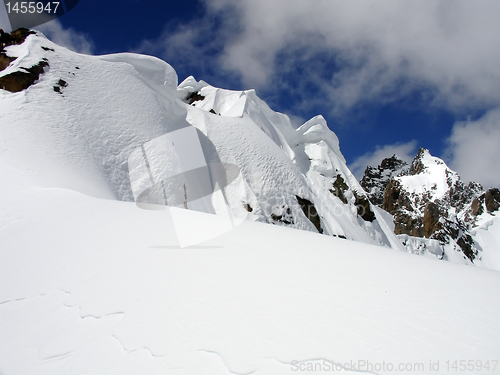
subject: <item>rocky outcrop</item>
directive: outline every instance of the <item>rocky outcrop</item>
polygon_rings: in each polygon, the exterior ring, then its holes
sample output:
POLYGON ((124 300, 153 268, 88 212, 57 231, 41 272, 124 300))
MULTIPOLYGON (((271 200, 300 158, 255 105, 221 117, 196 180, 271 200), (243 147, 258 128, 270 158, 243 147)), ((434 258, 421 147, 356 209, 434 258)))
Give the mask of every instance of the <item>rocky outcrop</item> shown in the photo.
POLYGON ((471 230, 475 227, 477 218, 484 213, 495 214, 500 208, 500 191, 495 188, 484 191, 481 185, 473 182, 466 184, 461 181, 457 173, 448 168, 443 160, 434 157, 425 149, 421 149, 409 167, 395 156, 384 160, 378 168, 368 167, 361 182, 372 201, 394 216, 394 233, 399 235, 403 244, 411 244, 413 253, 415 248, 428 248, 428 239, 438 241, 441 247, 440 259, 446 258, 451 251, 458 251, 471 262, 480 257, 480 248, 474 241, 471 230), (422 246, 416 245, 418 238, 422 238, 422 246), (410 242, 408 235, 414 238, 410 242))
POLYGON ((384 193, 387 185, 393 177, 404 175, 408 172, 408 167, 407 163, 400 159, 397 155, 393 155, 392 157, 384 159, 378 167, 374 167, 368 166, 365 171, 363 177, 360 182, 361 187, 367 192, 367 195, 372 204, 382 207, 384 199, 384 193))
POLYGON ((353 194, 355 198, 355 204, 357 208, 357 212, 360 217, 364 220, 369 222, 373 222, 376 218, 376 216, 374 212, 373 212, 371 208, 370 203, 367 197, 363 195, 359 195, 359 193, 353 190, 353 194))
POLYGON ((500 206, 500 193, 499 189, 495 188, 494 188, 487 190, 484 195, 484 199, 485 205, 487 210, 490 214, 499 210, 500 206))
POLYGON ((441 229, 440 220, 442 214, 440 211, 439 207, 436 203, 432 202, 428 202, 424 209, 423 224, 423 235, 425 238, 429 238, 436 232, 441 229))
POLYGON ((305 215, 312 223, 318 231, 318 232, 322 234, 323 230, 321 226, 321 222, 320 217, 316 209, 316 208, 312 202, 306 199, 296 196, 298 202, 301 207, 303 212, 305 215))
POLYGON ((12 92, 18 92, 26 89, 36 82, 44 71, 44 68, 48 66, 48 62, 44 60, 29 68, 24 68, 23 71, 18 71, 8 74, 4 76, 0 77, 0 88, 12 92))
POLYGON ((20 28, 9 33, 5 33, 1 28, 0 30, 0 48, 4 48, 11 45, 18 45, 23 43, 28 35, 37 34, 33 31, 25 28, 20 28))
MULTIPOLYGON (((5 75, 0 77, 0 88, 12 92, 18 92, 26 89, 36 82, 44 71, 45 67, 49 66, 47 59, 43 59, 36 64, 30 67, 23 67, 14 72, 5 75)), ((26 37, 32 34, 35 34, 35 32, 24 28, 20 28, 8 34, 4 32, 0 28, 0 71, 5 70, 17 58, 7 55, 5 48, 12 45, 18 45, 24 43, 26 37)))

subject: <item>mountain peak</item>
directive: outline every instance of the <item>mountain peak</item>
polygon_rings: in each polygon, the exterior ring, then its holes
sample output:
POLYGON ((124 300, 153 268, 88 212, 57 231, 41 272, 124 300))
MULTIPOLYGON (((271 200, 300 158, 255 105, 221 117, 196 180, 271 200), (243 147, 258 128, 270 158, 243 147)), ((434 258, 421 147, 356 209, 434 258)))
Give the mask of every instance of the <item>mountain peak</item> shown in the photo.
POLYGON ((452 171, 446 164, 442 159, 432 156, 429 150, 424 148, 420 148, 416 156, 412 162, 409 172, 409 175, 416 175, 424 173, 429 174, 436 174, 437 171, 448 171, 448 172, 456 175, 456 172, 452 171))

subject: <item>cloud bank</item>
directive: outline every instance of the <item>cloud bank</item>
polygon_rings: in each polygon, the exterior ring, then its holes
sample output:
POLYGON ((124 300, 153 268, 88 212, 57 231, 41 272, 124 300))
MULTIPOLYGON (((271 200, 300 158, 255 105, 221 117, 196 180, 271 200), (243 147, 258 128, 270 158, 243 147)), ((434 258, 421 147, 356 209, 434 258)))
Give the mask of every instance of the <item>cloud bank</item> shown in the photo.
POLYGON ((46 23, 35 28, 40 31, 49 39, 55 43, 76 52, 87 54, 92 54, 94 50, 94 44, 90 37, 71 28, 65 29, 58 19, 46 23))
POLYGON ((473 2, 466 0, 416 0, 402 2, 398 0, 272 0, 204 0, 206 11, 202 17, 187 24, 168 25, 163 35, 157 40, 144 42, 137 48, 137 52, 158 53, 175 64, 196 67, 202 66, 208 76, 232 75, 239 78, 243 87, 265 90, 286 90, 299 97, 304 90, 313 91, 332 102, 332 114, 341 114, 354 107, 368 103, 383 104, 404 98, 416 92, 425 104, 447 109, 460 114, 472 110, 500 106, 500 22, 500 2, 492 0, 473 2))
MULTIPOLYGON (((493 145, 499 138, 494 125, 500 103, 500 2, 493 0, 474 2, 466 0, 415 0, 411 1, 387 0, 272 0, 204 0, 206 11, 204 16, 187 24, 169 25, 158 40, 145 42, 138 48, 139 52, 159 54, 178 70, 187 69, 213 84, 235 89, 257 88, 273 106, 285 97, 294 107, 281 106, 284 110, 299 115, 320 109, 322 114, 342 121, 348 117, 352 118, 365 109, 411 98, 407 103, 420 106, 420 110, 435 108, 451 111, 458 118, 466 119, 469 114, 491 112, 478 121, 455 124, 452 134, 443 136, 444 143, 449 135, 446 162, 467 179, 475 179, 484 184, 500 185, 498 169, 491 160, 499 160, 500 152, 493 145), (485 168, 477 168, 478 161, 485 168)), ((357 159, 351 166, 358 176, 367 164, 377 165, 382 159, 395 153, 404 158, 411 158, 417 145, 413 142, 381 146, 357 159)))
POLYGON ((485 187, 500 187, 500 109, 492 110, 476 121, 469 121, 456 123, 449 139, 448 155, 451 160, 450 167, 458 171, 464 180, 480 182, 485 187))

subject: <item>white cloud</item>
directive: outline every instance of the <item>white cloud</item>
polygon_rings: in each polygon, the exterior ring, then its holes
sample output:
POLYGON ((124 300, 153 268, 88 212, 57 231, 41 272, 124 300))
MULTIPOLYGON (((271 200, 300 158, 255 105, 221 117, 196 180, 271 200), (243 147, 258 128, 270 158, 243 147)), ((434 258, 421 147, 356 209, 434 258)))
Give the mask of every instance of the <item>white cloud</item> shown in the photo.
POLYGON ((87 54, 92 54, 94 49, 94 45, 91 39, 83 33, 78 32, 71 28, 65 29, 57 19, 36 27, 36 30, 40 31, 49 39, 55 43, 76 52, 87 54))
POLYGON ((153 40, 145 40, 130 52, 159 55, 180 73, 181 71, 190 75, 195 75, 197 79, 202 79, 214 85, 218 83, 224 88, 229 78, 233 78, 237 73, 222 69, 219 59, 220 55, 229 39, 236 33, 234 29, 239 27, 233 13, 227 14, 227 6, 214 9, 207 7, 203 17, 195 19, 187 23, 181 24, 174 22, 167 24, 162 35, 153 40))
POLYGON ((364 101, 388 101, 399 98, 416 89, 425 88, 434 104, 459 111, 464 107, 500 104, 500 22, 500 2, 493 0, 480 2, 440 0, 387 1, 369 0, 360 1, 328 0, 241 0, 237 2, 226 0, 205 0, 211 12, 232 9, 231 18, 238 20, 241 31, 227 40, 221 59, 224 68, 240 73, 246 86, 259 88, 268 85, 271 77, 284 69, 297 69, 299 64, 309 64, 312 69, 307 69, 301 78, 315 82, 321 77, 323 89, 334 103, 336 109, 349 108, 364 101), (313 68, 324 53, 333 53, 339 69, 325 80, 326 73, 313 68), (289 67, 283 65, 280 56, 292 50, 296 52, 289 67))
POLYGON ((377 167, 384 158, 388 158, 396 154, 401 159, 410 164, 416 155, 416 149, 417 145, 416 141, 411 141, 407 143, 399 143, 390 145, 378 146, 373 152, 369 152, 357 158, 354 162, 349 165, 351 172, 355 175, 358 180, 361 179, 367 166, 377 167))
POLYGON ((458 172, 465 181, 475 181, 480 183, 485 187, 500 187, 500 109, 494 109, 476 121, 459 122, 455 124, 451 135, 449 141, 448 155, 451 160, 450 167, 458 172))
MULTIPOLYGON (((361 116, 364 103, 377 106, 407 98, 416 93, 424 99, 422 104, 452 111, 459 118, 472 113, 500 107, 500 2, 495 0, 470 1, 466 0, 271 0, 205 0, 206 15, 186 25, 169 28, 159 40, 145 43, 141 52, 161 49, 166 60, 177 66, 186 66, 204 74, 198 77, 216 85, 224 85, 230 72, 240 77, 244 88, 255 88, 264 92, 269 103, 284 93, 294 99, 293 108, 296 114, 330 106, 332 111, 323 115, 342 115, 361 116)), ((450 165, 466 179, 473 179, 486 185, 499 185, 497 159, 498 132, 493 125, 497 110, 478 121, 455 125, 448 150, 450 165)), ((377 164, 394 153, 410 162, 416 150, 416 141, 403 144, 385 145, 357 159, 350 167, 359 178, 367 164, 377 164)))

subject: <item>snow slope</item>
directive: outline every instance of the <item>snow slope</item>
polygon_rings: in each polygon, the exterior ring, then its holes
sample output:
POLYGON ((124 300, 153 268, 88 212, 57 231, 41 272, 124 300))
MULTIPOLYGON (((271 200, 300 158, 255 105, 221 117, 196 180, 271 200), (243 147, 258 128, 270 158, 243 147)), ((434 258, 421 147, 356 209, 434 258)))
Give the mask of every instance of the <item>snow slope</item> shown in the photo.
POLYGON ((498 373, 498 347, 500 342, 498 285, 500 280, 499 272, 424 259, 399 251, 387 215, 375 208, 376 221, 365 221, 355 210, 357 184, 346 167, 335 139, 321 117, 312 119, 296 131, 286 125, 286 117, 271 111, 251 92, 238 94, 206 89, 222 99, 209 105, 224 116, 181 102, 186 99, 184 85, 177 91, 177 78, 171 66, 155 58, 126 54, 98 57, 78 55, 62 48, 39 36, 29 36, 25 44, 7 50, 19 56, 8 69, 27 67, 46 57, 50 66, 37 83, 21 93, 0 92, 0 278, 0 375, 32 374, 289 374, 343 366, 343 373, 449 373, 454 360, 474 360, 475 368, 461 373, 480 374, 498 373), (143 210, 134 203, 129 176, 129 157, 139 148, 167 134, 196 125, 203 152, 241 169, 241 183, 227 186, 227 201, 234 215, 244 214, 251 218, 230 231, 192 247, 180 248, 176 224, 188 229, 197 221, 213 227, 218 217, 175 207, 163 210, 143 210), (355 238, 359 242, 319 234, 293 198, 297 194, 313 203, 320 213, 325 232, 355 238), (287 213, 276 209, 287 203, 294 221, 290 226, 308 231, 260 223, 287 213), (329 218, 323 206, 331 203, 346 210, 329 218), (325 187, 334 183, 342 189, 326 195, 325 187), (375 245, 385 243, 394 248, 375 245))
MULTIPOLYGON (((428 374, 430 363, 440 362, 440 370, 432 373, 447 373, 445 361, 472 359, 485 363, 497 359, 500 331, 497 320, 500 303, 497 297, 500 276, 498 272, 417 257, 401 252, 313 233, 247 221, 232 231, 195 247, 180 249, 170 220, 165 211, 145 211, 130 203, 94 198, 67 189, 21 186, 14 192, 1 192, 10 204, 2 206, 0 268, 0 370, 1 374, 200 374, 297 374, 298 364, 328 367, 328 360, 355 370, 367 370, 367 363, 412 366, 423 363, 423 370, 406 372, 428 374)), ((12 181, 20 181, 25 173, 2 166, 1 173, 12 181)), ((462 374, 497 374, 493 371, 466 371, 462 374)), ((368 371, 382 375, 391 371, 368 371)))

